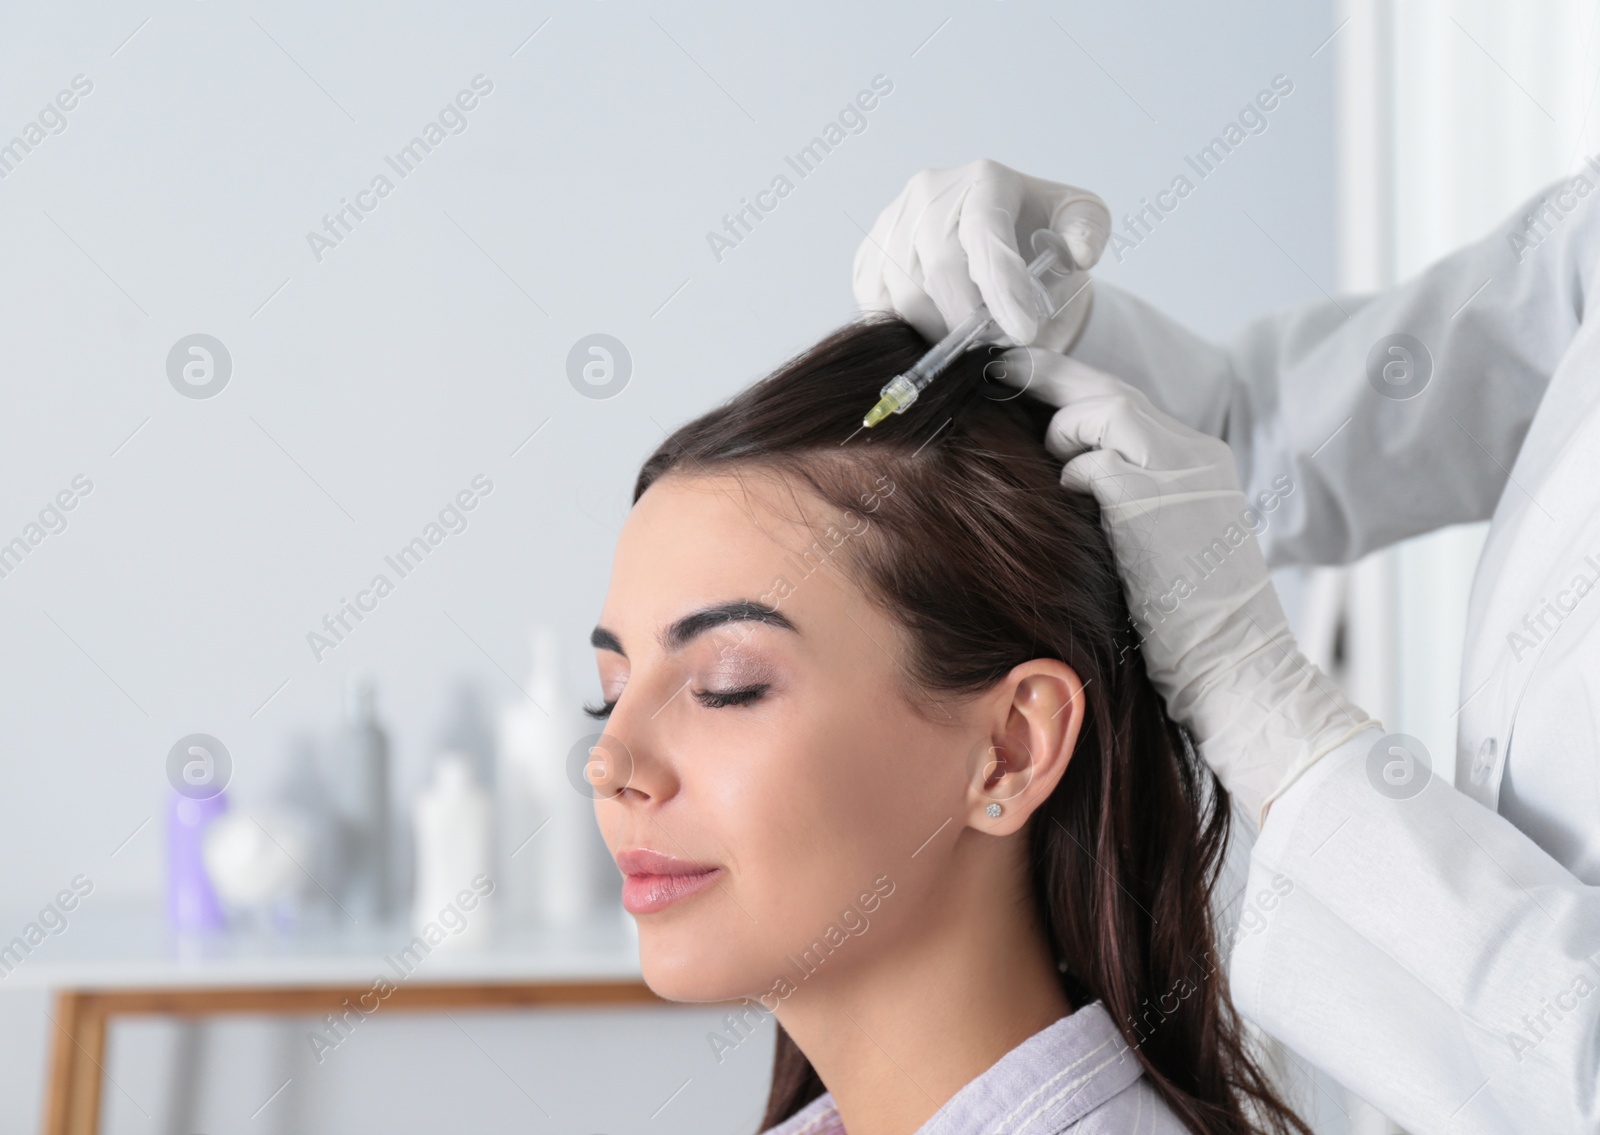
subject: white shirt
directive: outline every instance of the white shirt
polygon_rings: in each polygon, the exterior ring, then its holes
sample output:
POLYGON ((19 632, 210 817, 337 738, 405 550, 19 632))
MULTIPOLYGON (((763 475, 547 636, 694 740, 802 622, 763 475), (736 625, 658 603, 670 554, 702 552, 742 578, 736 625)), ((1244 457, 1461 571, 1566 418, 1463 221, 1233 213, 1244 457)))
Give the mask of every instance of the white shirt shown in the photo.
POLYGON ((1415 1132, 1600 1132, 1600 841, 1600 630, 1600 448, 1600 211, 1594 174, 1554 186, 1489 235, 1385 293, 1319 303, 1258 321, 1227 347, 1204 342, 1123 292, 1097 283, 1094 312, 1073 355, 1136 384, 1183 421, 1229 440, 1251 495, 1287 472, 1296 486, 1261 539, 1269 564, 1346 562, 1387 544, 1449 524, 1493 517, 1469 605, 1454 790, 1437 778, 1409 800, 1379 792, 1368 766, 1378 729, 1333 752, 1275 803, 1252 855, 1250 892, 1283 874, 1293 891, 1236 950, 1230 968, 1238 1005, 1267 1030, 1415 1132), (1385 344, 1398 333, 1421 341, 1432 369, 1426 387, 1408 400, 1379 394, 1385 344))
MULTIPOLYGON (((1006 1054, 988 1070, 958 1091, 917 1131, 921 1135, 1189 1135, 1142 1073, 1142 1067, 1098 1000, 1048 1026, 1006 1054)), ((846 1135, 830 1092, 825 1093, 763 1135, 846 1135)))

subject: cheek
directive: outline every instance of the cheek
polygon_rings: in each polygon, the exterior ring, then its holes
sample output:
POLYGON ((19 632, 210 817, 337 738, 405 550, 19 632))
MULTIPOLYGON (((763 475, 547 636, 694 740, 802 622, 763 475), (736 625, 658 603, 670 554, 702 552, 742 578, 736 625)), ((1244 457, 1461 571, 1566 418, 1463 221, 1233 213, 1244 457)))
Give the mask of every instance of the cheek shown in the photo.
MULTIPOLYGON (((661 718, 662 732, 670 731, 679 792, 657 819, 661 830, 729 868, 725 885, 682 915, 647 919, 641 923, 641 960, 652 988, 672 1000, 712 1000, 761 995, 781 976, 796 980, 790 960, 827 933, 879 876, 888 875, 912 892, 911 868, 934 864, 937 856, 909 857, 956 812, 965 784, 962 761, 947 736, 912 712, 898 696, 868 688, 858 668, 841 667, 839 678, 796 685, 768 711, 689 711, 661 718)), ((895 939, 891 928, 909 908, 872 915, 873 932, 851 940, 848 965, 865 962, 895 939)), ((601 830, 614 848, 613 831, 636 830, 616 804, 601 800, 595 807, 601 830)))
POLYGON ((733 884, 739 903, 754 915, 761 953, 780 959, 825 931, 882 874, 899 877, 914 851, 952 814, 963 789, 959 761, 943 759, 935 732, 910 710, 809 714, 775 729, 760 753, 751 753, 743 775, 725 777, 716 787, 715 821, 739 873, 733 884))

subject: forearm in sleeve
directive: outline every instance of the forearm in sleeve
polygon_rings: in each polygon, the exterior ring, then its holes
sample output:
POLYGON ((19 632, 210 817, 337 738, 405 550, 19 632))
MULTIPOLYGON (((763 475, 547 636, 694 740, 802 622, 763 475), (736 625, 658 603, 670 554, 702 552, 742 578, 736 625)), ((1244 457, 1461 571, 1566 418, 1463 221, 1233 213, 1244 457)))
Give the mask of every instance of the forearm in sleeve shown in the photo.
POLYGON ((1600 259, 1600 187, 1578 199, 1570 180, 1544 190, 1486 236, 1432 265, 1413 279, 1375 295, 1326 299, 1257 320, 1224 345, 1208 342, 1122 290, 1097 280, 1092 314, 1072 355, 1135 384, 1177 419, 1231 443, 1250 499, 1271 490, 1281 499, 1259 535, 1269 565, 1348 562, 1387 544, 1453 523, 1490 517, 1539 401, 1586 314, 1591 270, 1600 259), (1411 398, 1390 397, 1407 391, 1403 383, 1384 380, 1407 377, 1407 357, 1387 350, 1403 335, 1421 344, 1408 365, 1428 370, 1426 384, 1411 398), (1540 203, 1559 200, 1573 205, 1564 215, 1540 203))
POLYGON ((1414 1133, 1600 1132, 1600 894, 1569 873, 1510 823, 1434 777, 1417 795, 1399 799, 1368 758, 1382 731, 1377 728, 1332 752, 1274 804, 1252 854, 1246 902, 1257 896, 1254 916, 1242 922, 1230 965, 1233 994, 1242 1012, 1414 1133))

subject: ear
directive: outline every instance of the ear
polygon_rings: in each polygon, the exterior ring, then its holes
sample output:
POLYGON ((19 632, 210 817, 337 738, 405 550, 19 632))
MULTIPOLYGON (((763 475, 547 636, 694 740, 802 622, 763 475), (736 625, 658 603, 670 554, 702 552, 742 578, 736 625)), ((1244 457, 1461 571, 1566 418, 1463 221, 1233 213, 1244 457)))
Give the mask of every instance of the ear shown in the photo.
POLYGON ((968 826, 990 835, 1009 835, 1021 829, 1032 814, 1056 789, 1073 754, 1086 712, 1083 684, 1072 667, 1053 659, 1035 659, 1015 667, 986 698, 989 716, 987 741, 978 756, 968 790, 968 826), (990 804, 1000 805, 1000 816, 989 815, 990 804))

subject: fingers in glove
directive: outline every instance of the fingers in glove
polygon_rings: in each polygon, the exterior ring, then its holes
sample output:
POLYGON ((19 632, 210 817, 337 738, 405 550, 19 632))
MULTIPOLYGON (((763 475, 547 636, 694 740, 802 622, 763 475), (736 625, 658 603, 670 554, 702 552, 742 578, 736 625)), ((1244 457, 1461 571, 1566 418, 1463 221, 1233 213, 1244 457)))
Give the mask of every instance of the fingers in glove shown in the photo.
POLYGON ((1129 462, 1141 468, 1164 466, 1160 456, 1173 448, 1168 442, 1170 435, 1155 417, 1153 408, 1132 388, 1118 382, 1120 389, 1068 398, 1065 406, 1056 413, 1046 431, 1045 448, 1064 462, 1088 449, 1105 449, 1113 451, 1129 462))
POLYGON ((918 176, 877 218, 871 231, 858 247, 853 267, 852 290, 859 305, 866 310, 888 311, 897 314, 912 324, 924 338, 935 341, 943 337, 949 327, 940 309, 924 288, 922 268, 915 253, 914 217, 908 220, 908 211, 923 208, 919 202, 925 196, 918 176))
POLYGON ((895 259, 894 244, 915 183, 913 178, 913 184, 908 186, 878 214, 871 228, 858 247, 852 267, 852 291, 857 302, 863 309, 892 310, 892 300, 887 281, 889 272, 896 270, 891 261, 895 259))
POLYGON ((1081 193, 1066 199, 1058 205, 1051 221, 1051 227, 1065 238, 1078 267, 1085 269, 1092 268, 1098 261, 1108 241, 1111 227, 1111 216, 1103 201, 1091 194, 1081 193))
POLYGON ((886 265, 884 281, 889 295, 889 308, 911 323, 922 336, 931 342, 937 342, 947 334, 950 326, 940 308, 923 285, 921 268, 913 256, 910 264, 897 264, 892 261, 886 265))
POLYGON ((1007 350, 985 370, 988 378, 1021 388, 1043 401, 1061 408, 1048 427, 1045 440, 1047 450, 1065 462, 1089 448, 1113 449, 1136 466, 1182 472, 1210 465, 1233 466, 1232 452, 1219 440, 1193 430, 1160 411, 1140 389, 1067 356, 1034 347, 1007 350))
POLYGON ((1116 380, 1114 392, 1069 399, 1068 404, 1056 413, 1047 429, 1045 441, 1048 451, 1065 461, 1090 448, 1113 450, 1133 465, 1149 470, 1162 479, 1197 486, 1237 482, 1234 453, 1225 442, 1187 427, 1158 410, 1140 391, 1116 380))
POLYGON ((914 242, 916 259, 920 265, 924 288, 942 316, 946 327, 953 328, 966 319, 984 300, 977 285, 972 279, 970 262, 954 231, 928 224, 917 226, 914 242))
POLYGON ((1019 344, 1033 342, 1041 324, 1035 310, 1034 291, 1023 252, 1018 249, 1016 232, 1025 189, 1019 174, 996 162, 986 161, 979 163, 978 175, 966 190, 959 212, 957 235, 968 260, 970 274, 991 314, 1002 330, 1019 344))
POLYGON ((883 269, 885 261, 884 251, 876 239, 876 233, 863 238, 856 251, 852 268, 852 292, 857 305, 864 310, 889 310, 893 307, 884 279, 883 269))
POLYGON ((1124 385, 1112 376, 1057 352, 1037 347, 1016 347, 1002 353, 985 372, 991 381, 1002 382, 1028 392, 1042 401, 1060 407, 1077 398, 1115 394, 1124 385))
MULTIPOLYGON (((1114 451, 1090 448, 1065 463, 1060 479, 1063 488, 1091 493, 1104 509, 1151 509, 1159 507, 1162 497, 1158 475, 1130 462, 1114 451)), ((1117 519, 1128 519, 1117 513, 1117 519)))

